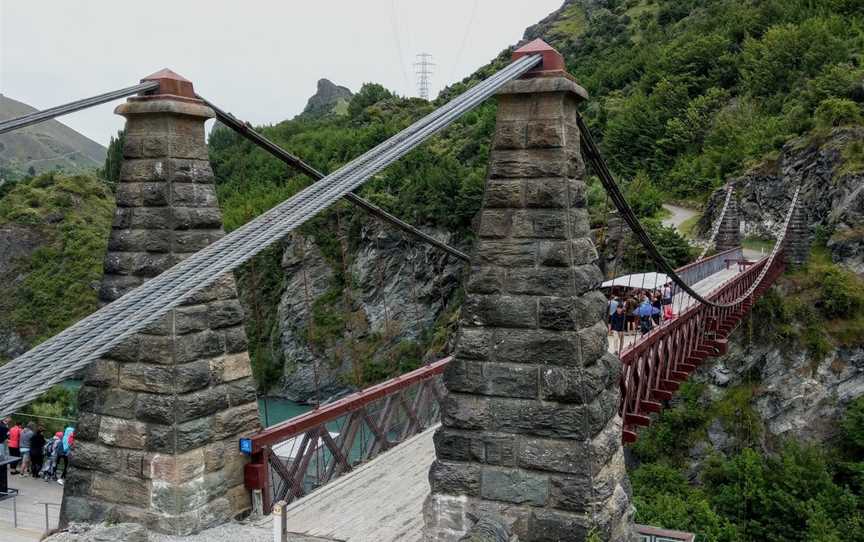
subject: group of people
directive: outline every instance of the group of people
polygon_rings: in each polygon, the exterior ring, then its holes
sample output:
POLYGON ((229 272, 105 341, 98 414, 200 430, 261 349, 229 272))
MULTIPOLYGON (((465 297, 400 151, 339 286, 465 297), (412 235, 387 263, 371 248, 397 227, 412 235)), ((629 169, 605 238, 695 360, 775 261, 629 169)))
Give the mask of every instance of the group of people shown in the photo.
POLYGON ((617 339, 616 351, 620 352, 624 348, 625 334, 646 334, 663 321, 675 318, 673 304, 674 290, 671 282, 667 282, 662 288, 651 290, 636 289, 623 292, 620 296, 613 292, 608 303, 608 328, 609 334, 617 339))
POLYGON ((0 457, 12 456, 20 458, 20 461, 12 465, 11 474, 29 475, 36 478, 41 478, 47 482, 55 480, 62 485, 68 468, 69 459, 74 445, 74 427, 70 426, 62 432, 58 432, 46 439, 44 427, 34 422, 30 422, 23 426, 19 421, 13 421, 10 417, 0 421, 0 457), (62 462, 62 472, 58 475, 59 466, 62 462))

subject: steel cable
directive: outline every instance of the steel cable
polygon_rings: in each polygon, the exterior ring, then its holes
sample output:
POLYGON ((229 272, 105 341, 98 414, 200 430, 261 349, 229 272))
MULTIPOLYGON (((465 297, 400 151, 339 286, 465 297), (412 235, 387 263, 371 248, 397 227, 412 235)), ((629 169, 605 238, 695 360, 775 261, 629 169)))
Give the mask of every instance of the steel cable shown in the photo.
MULTIPOLYGON (((200 95, 195 95, 215 112, 217 119, 240 135, 271 155, 295 169, 317 181, 322 179, 326 176, 321 172, 300 158, 290 153, 268 139, 245 123, 211 103, 200 95)), ((410 224, 400 219, 368 201, 353 193, 345 194, 345 199, 369 213, 397 227, 422 240, 463 260, 468 262, 468 256, 457 249, 441 242, 410 224)))
POLYGON ((147 81, 136 85, 76 101, 0 122, 0 134, 4 133, 49 120, 67 114, 135 94, 152 91, 159 87, 159 81, 147 81))
POLYGON ((538 54, 519 59, 442 107, 419 120, 398 134, 353 160, 333 173, 166 271, 7 364, 4 372, 10 376, 0 384, 0 413, 7 413, 37 397, 53 385, 73 376, 89 363, 138 331, 144 328, 192 295, 213 283, 221 275, 232 270, 355 188, 490 96, 505 83, 520 76, 542 61, 538 54))
MULTIPOLYGON (((177 288, 173 291, 165 292, 165 287, 156 292, 152 291, 160 284, 177 285, 166 278, 184 274, 189 275, 192 270, 187 267, 194 262, 210 262, 209 258, 221 256, 221 260, 217 261, 216 266, 225 261, 237 257, 235 253, 230 251, 236 246, 246 243, 247 248, 257 246, 254 242, 263 242, 261 231, 265 234, 273 229, 266 229, 278 218, 292 217, 290 211, 308 206, 312 197, 326 185, 336 183, 346 170, 350 170, 352 165, 362 165, 369 162, 383 149, 389 153, 394 146, 402 145, 405 152, 411 148, 404 149, 404 145, 412 142, 421 129, 442 128, 441 119, 448 115, 458 107, 472 106, 489 95, 494 89, 480 96, 486 86, 495 85, 495 89, 508 80, 519 76, 509 72, 514 68, 531 69, 526 62, 515 63, 419 121, 365 154, 355 159, 330 176, 331 183, 321 183, 313 187, 308 187, 287 201, 236 230, 230 235, 207 247, 190 259, 160 275, 159 281, 149 281, 147 287, 134 290, 113 304, 119 308, 137 303, 143 303, 133 317, 148 318, 152 311, 159 309, 154 293, 169 298, 178 295, 177 288), (250 243, 250 235, 257 235, 250 243)), ((78 333, 77 338, 73 339, 67 335, 72 335, 77 325, 61 333, 66 336, 64 341, 53 341, 48 346, 44 343, 31 352, 43 355, 50 354, 60 348, 69 349, 70 341, 73 347, 77 347, 82 338, 87 338, 86 334, 78 333)), ((197 275, 190 275, 194 277, 179 285, 180 294, 184 289, 195 288, 194 292, 202 287, 194 288, 197 275)), ((216 271, 205 272, 199 274, 209 277, 216 271)), ((324 203, 316 211, 325 208, 330 203, 324 203)), ((393 160, 392 155, 387 154, 386 158, 393 160)), ((102 321, 111 321, 108 317, 102 321)), ((30 372, 36 372, 35 366, 30 372)), ((431 136, 433 132, 425 136, 431 136)))
POLYGON ((672 279, 677 285, 694 299, 702 304, 715 308, 730 308, 736 306, 748 298, 757 289, 767 273, 780 249, 784 243, 790 221, 797 203, 800 190, 800 186, 796 188, 785 220, 781 237, 776 240, 773 250, 756 280, 746 292, 730 303, 719 303, 706 299, 690 287, 675 271, 658 250, 639 221, 614 179, 596 145, 581 115, 576 114, 576 118, 581 134, 581 141, 583 152, 591 163, 597 174, 619 211, 650 257, 660 269, 672 279))

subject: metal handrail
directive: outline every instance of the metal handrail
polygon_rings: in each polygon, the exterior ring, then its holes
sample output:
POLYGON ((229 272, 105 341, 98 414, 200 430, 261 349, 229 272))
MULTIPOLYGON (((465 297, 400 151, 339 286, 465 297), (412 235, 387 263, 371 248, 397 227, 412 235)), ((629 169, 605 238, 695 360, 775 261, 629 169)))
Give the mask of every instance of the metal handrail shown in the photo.
POLYGON ((35 501, 34 504, 39 504, 44 505, 45 515, 45 532, 48 532, 50 529, 50 524, 48 508, 50 506, 62 507, 60 503, 56 503, 41 501, 35 501))
POLYGON ((17 514, 17 503, 16 499, 19 494, 17 490, 4 492, 0 491, 0 496, 4 496, 6 498, 2 500, 5 500, 11 498, 12 503, 13 521, 13 528, 18 529, 17 514))

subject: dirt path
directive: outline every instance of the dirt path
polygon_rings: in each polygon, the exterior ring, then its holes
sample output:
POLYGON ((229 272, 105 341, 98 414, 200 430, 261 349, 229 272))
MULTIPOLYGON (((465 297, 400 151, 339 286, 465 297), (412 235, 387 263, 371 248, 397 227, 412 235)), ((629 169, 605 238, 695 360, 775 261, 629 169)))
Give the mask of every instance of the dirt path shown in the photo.
POLYGON ((663 219, 662 224, 668 227, 672 227, 678 230, 683 235, 679 228, 682 223, 691 218, 699 214, 699 212, 692 209, 669 204, 663 204, 663 208, 670 212, 671 216, 663 219))

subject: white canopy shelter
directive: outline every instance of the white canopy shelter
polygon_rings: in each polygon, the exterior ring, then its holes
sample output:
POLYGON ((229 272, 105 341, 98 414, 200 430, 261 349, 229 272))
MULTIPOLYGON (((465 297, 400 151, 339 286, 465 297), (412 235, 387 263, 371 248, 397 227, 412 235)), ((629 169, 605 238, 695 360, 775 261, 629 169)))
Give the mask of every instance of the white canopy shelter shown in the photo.
POLYGON ((640 273, 621 276, 601 283, 601 289, 611 288, 616 286, 623 287, 646 289, 655 289, 662 288, 663 285, 671 280, 666 274, 653 272, 647 273, 640 273))

